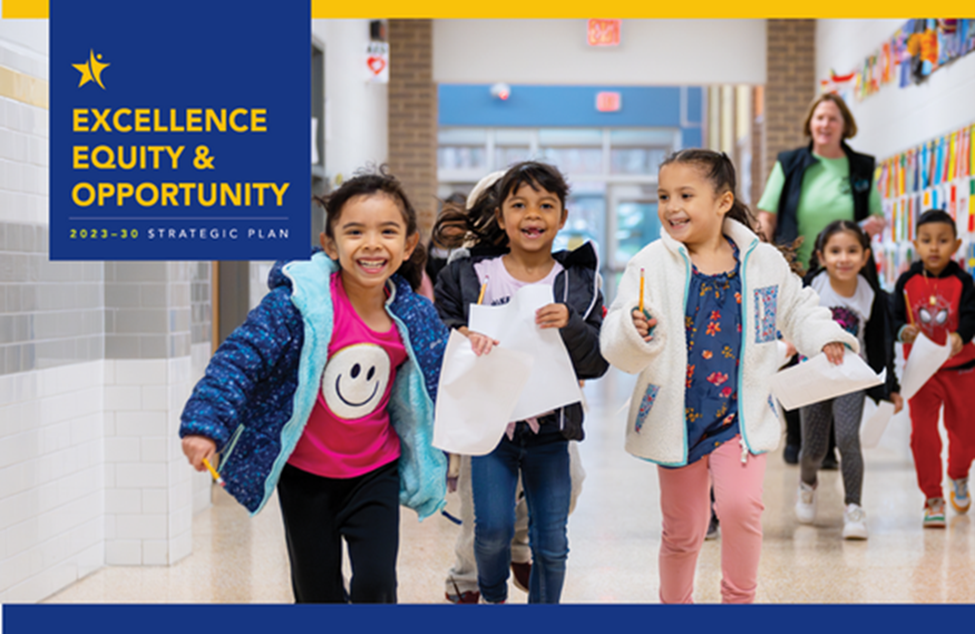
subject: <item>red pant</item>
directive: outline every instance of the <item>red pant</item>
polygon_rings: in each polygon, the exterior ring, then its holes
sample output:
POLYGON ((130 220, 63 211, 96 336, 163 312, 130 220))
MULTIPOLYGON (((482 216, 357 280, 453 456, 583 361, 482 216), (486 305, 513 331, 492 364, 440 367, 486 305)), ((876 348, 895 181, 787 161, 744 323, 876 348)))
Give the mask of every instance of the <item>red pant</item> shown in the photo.
POLYGON ((919 486, 926 498, 944 497, 942 486, 943 474, 941 457, 942 445, 938 428, 939 414, 943 403, 944 409, 944 421, 948 437, 948 476, 953 479, 960 479, 968 476, 970 466, 975 456, 975 413, 972 406, 972 400, 975 395, 975 369, 961 370, 939 370, 909 401, 912 426, 911 444, 919 486))

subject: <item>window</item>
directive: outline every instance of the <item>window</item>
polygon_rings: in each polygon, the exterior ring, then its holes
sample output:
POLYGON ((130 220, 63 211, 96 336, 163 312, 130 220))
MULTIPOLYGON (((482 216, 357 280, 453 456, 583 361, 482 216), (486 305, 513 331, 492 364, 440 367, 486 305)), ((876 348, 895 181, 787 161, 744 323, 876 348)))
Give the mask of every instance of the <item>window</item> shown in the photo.
POLYGON ((438 149, 438 169, 457 170, 487 170, 487 154, 484 146, 446 145, 441 145, 438 149))

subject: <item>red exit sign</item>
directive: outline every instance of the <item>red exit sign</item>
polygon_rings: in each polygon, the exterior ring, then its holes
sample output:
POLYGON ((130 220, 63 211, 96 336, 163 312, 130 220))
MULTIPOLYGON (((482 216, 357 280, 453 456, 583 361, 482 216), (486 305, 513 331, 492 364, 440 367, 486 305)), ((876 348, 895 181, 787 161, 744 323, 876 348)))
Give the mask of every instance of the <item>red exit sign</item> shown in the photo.
POLYGON ((588 19, 587 39, 589 46, 619 46, 621 38, 621 19, 588 19))
POLYGON ((618 112, 621 108, 621 94, 618 92, 598 92, 596 96, 596 109, 600 112, 618 112))

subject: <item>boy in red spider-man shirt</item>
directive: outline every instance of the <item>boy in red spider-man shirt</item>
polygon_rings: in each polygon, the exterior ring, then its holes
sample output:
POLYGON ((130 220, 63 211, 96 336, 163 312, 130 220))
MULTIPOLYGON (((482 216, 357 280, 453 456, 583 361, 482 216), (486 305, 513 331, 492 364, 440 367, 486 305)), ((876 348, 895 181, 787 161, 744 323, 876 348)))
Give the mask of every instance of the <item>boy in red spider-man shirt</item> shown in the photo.
POLYGON ((906 358, 918 334, 922 333, 936 344, 943 345, 950 340, 951 356, 909 402, 912 426, 911 445, 919 485, 925 496, 924 527, 945 527, 945 504, 942 487, 941 441, 938 428, 939 412, 944 405, 944 421, 948 437, 948 472, 952 487, 949 500, 957 513, 966 513, 971 504, 968 483, 969 470, 975 455, 975 417, 971 412, 970 400, 975 391, 975 346, 971 343, 975 330, 975 287, 971 276, 950 259, 960 246, 954 219, 944 211, 933 209, 923 213, 918 220, 914 245, 920 260, 899 278, 893 295, 895 327, 906 358))

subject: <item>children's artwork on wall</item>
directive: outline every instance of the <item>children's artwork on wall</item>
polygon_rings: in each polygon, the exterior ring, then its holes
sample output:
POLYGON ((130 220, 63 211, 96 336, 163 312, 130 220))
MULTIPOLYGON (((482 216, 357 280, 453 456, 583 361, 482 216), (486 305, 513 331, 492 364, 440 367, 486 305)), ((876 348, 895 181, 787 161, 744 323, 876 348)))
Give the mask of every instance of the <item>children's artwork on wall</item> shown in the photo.
POLYGON ((836 93, 845 100, 850 100, 850 95, 857 77, 857 72, 851 72, 844 75, 838 75, 831 68, 829 77, 820 81, 821 93, 836 93))
POLYGON ((969 273, 975 271, 975 160, 975 123, 936 138, 925 141, 916 146, 878 162, 875 176, 888 226, 879 238, 875 238, 874 249, 881 281, 885 288, 892 289, 899 275, 908 269, 914 257, 914 224, 923 211, 934 208, 943 209, 955 219, 958 235, 964 242, 954 258, 969 273))
POLYGON ((934 72, 955 60, 975 50, 975 19, 910 19, 886 41, 880 44, 858 67, 843 75, 839 75, 831 69, 829 78, 820 80, 821 92, 835 92, 848 101, 852 95, 858 102, 877 93, 885 86, 896 83, 901 89, 919 84, 934 72))

